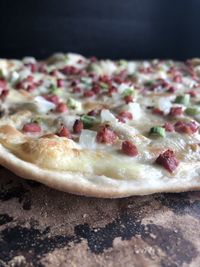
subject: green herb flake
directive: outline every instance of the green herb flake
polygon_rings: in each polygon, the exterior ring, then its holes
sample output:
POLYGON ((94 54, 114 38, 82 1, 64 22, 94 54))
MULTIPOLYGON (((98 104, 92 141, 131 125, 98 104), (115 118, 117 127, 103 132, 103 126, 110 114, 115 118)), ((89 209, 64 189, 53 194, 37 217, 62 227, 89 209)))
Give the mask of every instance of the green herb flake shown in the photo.
POLYGON ((84 125, 84 127, 89 128, 93 126, 97 121, 95 117, 87 115, 82 115, 81 118, 80 118, 84 125))
POLYGON ((133 95, 135 91, 134 88, 130 88, 132 87, 125 89, 122 94, 124 96, 128 96, 133 95))
POLYGON ((186 106, 189 105, 190 99, 190 95, 188 94, 184 94, 186 95, 180 95, 176 97, 175 102, 175 103, 182 104, 186 106))
POLYGON ((190 116, 194 116, 200 114, 200 108, 196 106, 191 106, 187 108, 186 107, 185 113, 190 116))
POLYGON ((108 84, 104 83, 105 82, 101 82, 99 83, 100 87, 104 90, 107 90, 109 88, 108 84))
POLYGON ((0 69, 0 78, 4 78, 4 74, 2 69, 0 69))
POLYGON ((159 126, 154 126, 156 127, 152 127, 150 130, 149 134, 154 136, 161 137, 165 137, 166 136, 165 129, 164 128, 159 126))
POLYGON ((59 89, 56 85, 52 84, 51 84, 49 88, 49 90, 52 94, 59 95, 61 94, 61 89, 59 89))
POLYGON ((127 67, 128 63, 127 61, 122 59, 123 60, 119 60, 118 63, 119 66, 127 67))

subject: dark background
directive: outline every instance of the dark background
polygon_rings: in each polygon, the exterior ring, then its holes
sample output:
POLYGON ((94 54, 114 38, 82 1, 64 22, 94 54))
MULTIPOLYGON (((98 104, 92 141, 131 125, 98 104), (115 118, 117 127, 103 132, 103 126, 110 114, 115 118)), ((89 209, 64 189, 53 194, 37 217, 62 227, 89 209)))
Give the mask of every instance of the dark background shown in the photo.
POLYGON ((87 56, 95 55, 99 57, 122 58, 153 58, 157 57, 164 58, 184 59, 200 55, 200 0, 81 0, 32 0, 18 0, 13 1, 9 0, 0 1, 0 57, 15 57, 19 58, 27 55, 31 55, 39 58, 43 58, 48 56, 52 53, 59 51, 68 52, 68 51, 81 53, 87 56))

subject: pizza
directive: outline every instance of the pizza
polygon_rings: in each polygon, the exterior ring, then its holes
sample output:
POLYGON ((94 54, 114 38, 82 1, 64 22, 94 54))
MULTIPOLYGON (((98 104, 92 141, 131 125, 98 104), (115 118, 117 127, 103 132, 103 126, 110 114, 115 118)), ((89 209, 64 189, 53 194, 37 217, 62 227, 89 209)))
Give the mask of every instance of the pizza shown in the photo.
POLYGON ((179 192, 191 190, 198 190, 200 186, 200 136, 199 132, 200 112, 200 59, 196 58, 183 62, 168 60, 129 61, 125 60, 99 60, 95 57, 87 58, 77 54, 70 53, 66 54, 58 53, 45 60, 38 61, 34 58, 28 57, 21 60, 0 59, 0 164, 23 178, 35 180, 56 189, 68 192, 87 196, 106 197, 110 198, 150 194, 158 192, 179 192))

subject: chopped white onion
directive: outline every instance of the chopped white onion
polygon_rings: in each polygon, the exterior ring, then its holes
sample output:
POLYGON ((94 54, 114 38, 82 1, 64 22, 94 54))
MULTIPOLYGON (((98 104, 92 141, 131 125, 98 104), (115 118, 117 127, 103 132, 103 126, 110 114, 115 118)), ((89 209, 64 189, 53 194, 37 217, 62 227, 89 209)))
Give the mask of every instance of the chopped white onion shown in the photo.
POLYGON ((96 137, 97 133, 94 131, 83 129, 80 136, 79 141, 80 146, 83 148, 92 149, 96 148, 96 137))
POLYGON ((102 124, 104 122, 116 122, 117 120, 113 114, 108 110, 107 109, 103 109, 101 112, 101 120, 102 124))
POLYGON ((165 97, 165 98, 163 97, 159 99, 158 102, 158 107, 162 112, 163 110, 164 114, 168 114, 170 110, 170 109, 172 106, 172 104, 169 98, 165 97))
POLYGON ((111 75, 117 70, 117 66, 114 64, 115 63, 109 60, 101 60, 100 63, 100 65, 102 69, 103 74, 110 75, 111 75))
POLYGON ((22 80, 26 78, 30 75, 31 75, 31 71, 27 68, 18 72, 20 80, 22 80))
POLYGON ((136 120, 141 118, 142 114, 142 110, 139 103, 129 103, 128 106, 128 111, 131 112, 132 116, 133 114, 133 119, 136 120))
POLYGON ((129 75, 132 75, 136 70, 136 63, 134 62, 128 62, 127 67, 127 71, 129 75))
POLYGON ((183 84, 190 88, 193 88, 197 83, 197 82, 188 77, 183 77, 182 80, 183 84))
POLYGON ((27 64, 31 63, 29 64, 35 64, 36 63, 36 59, 33 57, 24 57, 23 59, 23 63, 27 64))
POLYGON ((37 96, 34 98, 34 102, 37 106, 37 111, 40 113, 47 113, 49 110, 54 109, 55 109, 56 105, 55 104, 51 102, 46 100, 46 99, 41 96, 37 96))
POLYGON ((82 55, 74 53, 67 53, 66 56, 67 59, 66 64, 72 66, 77 67, 75 68, 80 68, 81 65, 77 62, 80 60, 84 61, 86 60, 85 57, 82 56, 82 55))
POLYGON ((169 77, 168 76, 166 72, 166 71, 161 70, 161 71, 158 72, 158 77, 165 80, 169 77))

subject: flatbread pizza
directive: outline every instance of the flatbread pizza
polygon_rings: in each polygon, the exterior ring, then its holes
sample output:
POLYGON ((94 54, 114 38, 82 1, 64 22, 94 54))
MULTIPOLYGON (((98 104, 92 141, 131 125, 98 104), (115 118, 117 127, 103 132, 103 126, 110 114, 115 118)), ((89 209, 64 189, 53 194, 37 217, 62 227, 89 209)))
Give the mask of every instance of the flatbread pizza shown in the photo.
POLYGON ((35 180, 59 190, 87 196, 104 197, 110 198, 150 194, 157 192, 179 192, 191 190, 198 190, 200 186, 200 136, 199 132, 200 110, 200 59, 194 59, 183 62, 168 60, 129 61, 123 60, 99 60, 95 58, 86 58, 80 55, 71 53, 65 54, 60 53, 52 56, 46 60, 40 61, 30 57, 19 60, 0 59, 0 164, 23 178, 35 180))

